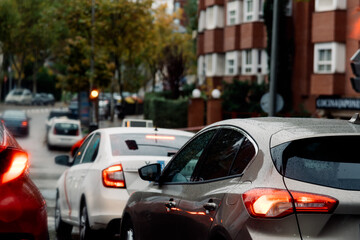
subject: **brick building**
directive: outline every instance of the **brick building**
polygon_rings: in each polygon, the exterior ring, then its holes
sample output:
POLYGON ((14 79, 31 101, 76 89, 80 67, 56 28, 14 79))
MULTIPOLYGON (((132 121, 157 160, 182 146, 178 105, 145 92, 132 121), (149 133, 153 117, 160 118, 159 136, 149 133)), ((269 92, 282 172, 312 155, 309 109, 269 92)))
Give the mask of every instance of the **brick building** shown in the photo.
MULTIPOLYGON (((359 49, 360 32, 358 22, 360 18, 360 0, 315 0, 303 1, 291 0, 285 9, 287 17, 292 19, 291 30, 293 36, 294 46, 291 85, 293 108, 298 110, 302 106, 311 113, 319 112, 328 116, 339 117, 350 117, 354 111, 360 111, 360 95, 352 89, 350 79, 353 75, 350 66, 350 58, 359 49)), ((263 5, 265 0, 199 0, 198 9, 198 39, 197 44, 198 66, 198 78, 201 84, 206 84, 210 89, 221 85, 222 81, 242 80, 249 79, 260 82, 265 81, 269 72, 268 57, 266 52, 267 34, 263 19, 263 5)))

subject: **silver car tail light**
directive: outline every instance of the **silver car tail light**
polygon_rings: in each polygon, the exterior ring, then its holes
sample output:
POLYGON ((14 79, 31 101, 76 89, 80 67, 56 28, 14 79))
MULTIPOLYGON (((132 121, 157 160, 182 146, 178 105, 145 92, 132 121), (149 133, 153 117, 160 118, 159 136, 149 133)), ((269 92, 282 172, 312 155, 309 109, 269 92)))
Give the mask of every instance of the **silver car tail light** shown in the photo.
POLYGON ((338 204, 338 200, 328 196, 310 193, 302 192, 290 191, 278 189, 264 188, 257 188, 245 192, 242 197, 247 210, 251 216, 259 218, 277 218, 289 215, 295 212, 300 213, 310 212, 313 213, 329 213, 333 211, 338 204))
POLYGON ((105 187, 120 188, 125 188, 125 180, 123 172, 123 169, 121 164, 117 164, 119 165, 114 165, 107 168, 102 171, 102 174, 103 184, 105 187))

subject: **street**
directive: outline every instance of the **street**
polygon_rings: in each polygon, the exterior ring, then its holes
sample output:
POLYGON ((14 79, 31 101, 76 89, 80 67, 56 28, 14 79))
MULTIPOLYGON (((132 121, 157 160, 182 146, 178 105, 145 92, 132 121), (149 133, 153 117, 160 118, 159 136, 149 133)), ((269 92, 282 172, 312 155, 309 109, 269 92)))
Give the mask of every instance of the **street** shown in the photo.
MULTIPOLYGON (((58 109, 62 107, 56 105, 55 107, 43 106, 22 106, 6 105, 0 104, 0 113, 6 109, 18 109, 25 110, 30 118, 30 132, 28 137, 18 137, 16 138, 20 145, 29 153, 30 167, 30 176, 31 178, 40 190, 46 201, 47 205, 48 223, 48 227, 51 240, 55 240, 54 214, 56 191, 55 189, 57 180, 60 176, 67 168, 67 167, 56 165, 54 161, 55 156, 63 154, 68 154, 68 151, 59 149, 55 150, 48 150, 45 139, 46 131, 45 122, 51 109, 58 109)), ((73 236, 76 240, 78 229, 73 229, 73 236)))

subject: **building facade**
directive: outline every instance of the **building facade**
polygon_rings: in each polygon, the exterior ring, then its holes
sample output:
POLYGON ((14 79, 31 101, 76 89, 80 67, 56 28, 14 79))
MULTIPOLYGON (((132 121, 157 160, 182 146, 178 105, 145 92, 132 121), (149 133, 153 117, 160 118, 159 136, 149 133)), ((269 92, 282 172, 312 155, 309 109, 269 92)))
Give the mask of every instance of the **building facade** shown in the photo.
MULTIPOLYGON (((293 110, 305 109, 314 115, 318 114, 335 117, 350 117, 354 111, 360 111, 360 94, 355 92, 351 85, 350 79, 353 75, 350 65, 350 59, 359 48, 360 32, 360 0, 290 0, 284 11, 286 16, 291 20, 291 32, 294 43, 292 66, 291 88, 293 110)), ((198 38, 197 42, 198 70, 197 74, 200 84, 205 84, 209 89, 221 86, 223 81, 230 82, 234 79, 255 81, 260 82, 266 81, 269 72, 268 57, 266 52, 267 34, 263 19, 263 10, 264 0, 199 0, 198 11, 198 38)))

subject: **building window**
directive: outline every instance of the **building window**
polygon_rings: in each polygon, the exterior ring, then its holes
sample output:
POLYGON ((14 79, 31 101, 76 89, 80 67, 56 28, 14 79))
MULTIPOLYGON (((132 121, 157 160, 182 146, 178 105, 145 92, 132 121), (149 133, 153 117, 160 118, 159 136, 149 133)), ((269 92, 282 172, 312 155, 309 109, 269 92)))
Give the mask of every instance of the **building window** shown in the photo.
POLYGON ((226 52, 225 57, 225 75, 231 75, 229 76, 239 75, 240 71, 239 72, 240 67, 240 63, 241 61, 240 56, 240 52, 238 51, 233 51, 231 52, 226 52))
POLYGON ((321 43, 315 44, 314 49, 314 72, 320 74, 331 74, 336 72, 339 73, 345 73, 345 61, 346 63, 345 54, 345 45, 341 43, 332 42, 330 43, 321 43))
POLYGON ((316 0, 315 3, 315 11, 318 12, 327 11, 331 11, 339 9, 346 9, 346 0, 316 0))
POLYGON ((227 3, 227 24, 228 26, 240 24, 241 23, 240 18, 241 20, 241 2, 239 1, 232 1, 227 3))
POLYGON ((222 6, 214 5, 216 6, 208 7, 206 10, 205 24, 206 24, 205 28, 209 30, 211 30, 217 28, 223 28, 224 26, 224 10, 222 6))
POLYGON ((254 9, 253 4, 254 4, 253 0, 245 0, 245 15, 244 13, 245 19, 243 19, 247 22, 249 22, 253 20, 254 16, 254 9))
POLYGON ((244 22, 251 22, 256 21, 263 20, 263 8, 264 0, 244 0, 244 6, 243 10, 244 14, 244 22))
POLYGON ((205 28, 206 22, 206 11, 202 10, 203 11, 200 11, 198 22, 198 30, 199 32, 203 32, 205 28))
POLYGON ((268 73, 268 69, 267 64, 268 59, 266 51, 263 49, 249 49, 244 51, 243 50, 242 59, 243 64, 242 69, 242 74, 245 75, 261 75, 266 74, 268 73))
POLYGON ((331 72, 331 66, 332 62, 331 60, 332 50, 330 49, 321 49, 319 50, 318 61, 318 65, 317 63, 318 68, 318 72, 325 73, 331 72))
POLYGON ((245 53, 245 60, 244 67, 245 73, 252 73, 252 51, 250 50, 246 50, 245 53))

